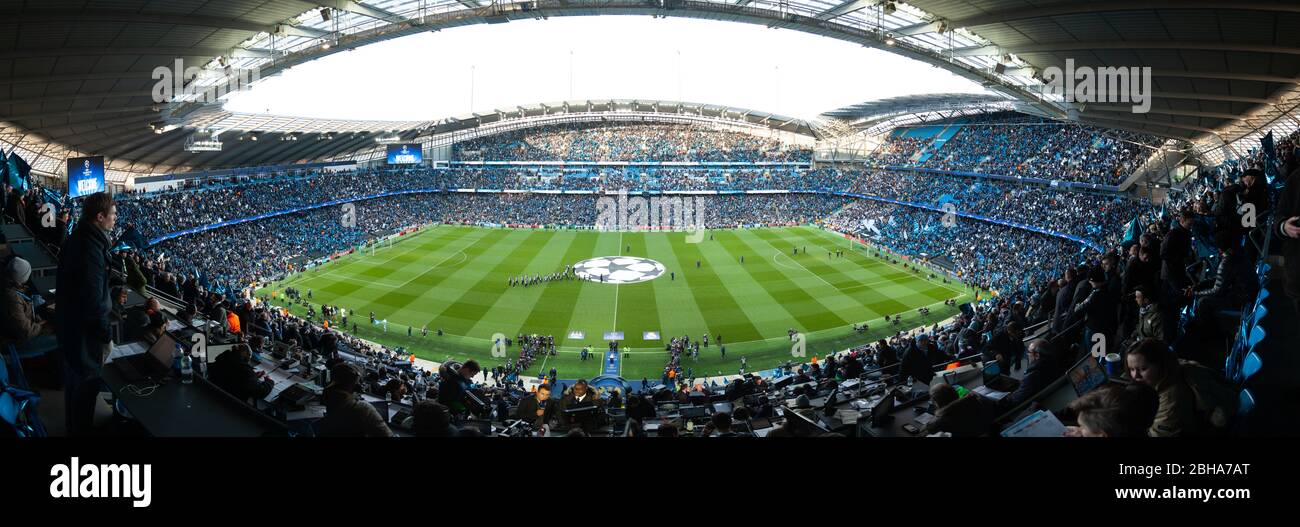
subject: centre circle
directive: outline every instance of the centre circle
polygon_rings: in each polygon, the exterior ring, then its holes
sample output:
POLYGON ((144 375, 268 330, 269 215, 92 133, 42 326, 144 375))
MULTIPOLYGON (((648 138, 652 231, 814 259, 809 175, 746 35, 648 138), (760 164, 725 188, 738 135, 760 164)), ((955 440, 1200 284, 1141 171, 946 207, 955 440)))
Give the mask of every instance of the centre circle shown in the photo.
POLYGON ((628 284, 648 281, 660 277, 666 270, 664 265, 654 260, 639 257, 621 256, 607 256, 588 259, 575 264, 574 271, 578 278, 611 284, 628 284))

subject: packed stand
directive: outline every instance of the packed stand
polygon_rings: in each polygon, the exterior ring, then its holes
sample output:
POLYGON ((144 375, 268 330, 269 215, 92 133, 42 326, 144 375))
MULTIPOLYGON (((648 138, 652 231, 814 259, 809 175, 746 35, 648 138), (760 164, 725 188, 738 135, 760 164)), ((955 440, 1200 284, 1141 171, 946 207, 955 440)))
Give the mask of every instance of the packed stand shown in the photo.
POLYGON ((455 144, 453 159, 461 161, 652 161, 689 162, 810 162, 811 149, 786 146, 778 140, 741 132, 717 129, 697 125, 587 122, 549 125, 486 136, 455 144))

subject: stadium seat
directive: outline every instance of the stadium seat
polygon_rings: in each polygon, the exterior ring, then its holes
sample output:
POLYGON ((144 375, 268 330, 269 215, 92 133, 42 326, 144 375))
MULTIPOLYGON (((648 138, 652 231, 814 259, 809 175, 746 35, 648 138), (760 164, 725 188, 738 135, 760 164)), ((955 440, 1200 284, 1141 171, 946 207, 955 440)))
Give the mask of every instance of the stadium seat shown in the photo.
POLYGON ((1266 307, 1262 304, 1257 304, 1248 316, 1248 318, 1243 325, 1246 327, 1254 327, 1267 315, 1268 311, 1266 307))
MULTIPOLYGON (((42 437, 46 435, 43 427, 35 410, 35 406, 40 400, 39 394, 10 385, 11 375, 5 360, 0 360, 0 420, 16 435, 20 437, 42 437)), ((7 355, 16 357, 16 353, 10 344, 7 355)))
POLYGON ((1262 367, 1262 360, 1256 352, 1252 350, 1246 354, 1245 358, 1242 365, 1242 383, 1254 375, 1259 372, 1262 367))
POLYGON ((1238 415, 1246 414, 1252 411, 1256 403, 1253 393, 1248 389, 1241 391, 1239 397, 1238 415))
POLYGON ((1256 325, 1253 326, 1248 338, 1247 351, 1249 353, 1253 353, 1256 349, 1258 344, 1265 338, 1266 334, 1265 330, 1261 326, 1256 325))
POLYGON ((13 344, 6 344, 4 351, 4 356, 0 360, 3 364, 0 367, 0 385, 6 385, 15 384, 22 388, 26 388, 22 375, 21 364, 19 360, 16 348, 13 344))

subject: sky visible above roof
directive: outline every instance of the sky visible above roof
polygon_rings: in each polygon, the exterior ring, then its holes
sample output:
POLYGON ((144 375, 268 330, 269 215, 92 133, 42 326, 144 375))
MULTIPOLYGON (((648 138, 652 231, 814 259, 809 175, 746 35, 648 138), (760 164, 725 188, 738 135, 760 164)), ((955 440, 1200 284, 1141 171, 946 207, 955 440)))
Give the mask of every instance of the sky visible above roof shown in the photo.
POLYGON ((808 119, 826 111, 869 100, 905 95, 932 93, 988 93, 980 86, 940 69, 889 53, 806 33, 731 22, 613 16, 516 21, 508 24, 463 27, 399 38, 328 56, 259 82, 250 91, 231 95, 224 106, 228 111, 336 119, 428 120, 530 104, 577 99, 638 99, 680 101, 724 105, 808 119))

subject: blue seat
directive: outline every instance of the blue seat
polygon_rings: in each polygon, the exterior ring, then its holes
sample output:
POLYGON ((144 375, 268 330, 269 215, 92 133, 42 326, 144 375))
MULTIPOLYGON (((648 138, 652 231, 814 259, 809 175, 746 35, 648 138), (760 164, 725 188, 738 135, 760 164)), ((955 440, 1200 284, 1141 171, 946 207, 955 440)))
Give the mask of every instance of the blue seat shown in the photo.
POLYGON ((1246 414, 1252 411, 1256 403, 1255 398, 1249 389, 1240 391, 1239 400, 1238 415, 1246 414))
POLYGON ((45 437, 45 431, 35 412, 35 405, 39 402, 40 398, 38 394, 9 386, 1 386, 0 391, 0 420, 10 427, 19 437, 45 437))
POLYGON ((25 389, 26 383, 22 375, 21 367, 16 350, 13 345, 7 345, 5 357, 0 357, 0 420, 9 426, 19 437, 42 437, 47 435, 36 411, 36 405, 40 399, 39 394, 25 389), (12 359, 14 366, 14 375, 10 375, 10 367, 8 361, 12 359), (16 386, 10 382, 15 381, 23 387, 16 386))
POLYGON ((1262 367, 1262 360, 1256 352, 1252 350, 1247 353, 1243 362, 1241 373, 1243 382, 1259 372, 1262 367))
POLYGON ((1257 304, 1254 308, 1248 315, 1246 321, 1244 321, 1244 326, 1250 328, 1255 326, 1267 315, 1268 311, 1266 307, 1261 304, 1257 304))
POLYGON ((1257 346, 1266 336, 1266 331, 1260 326, 1257 325, 1252 327, 1251 331, 1248 338, 1247 351, 1253 353, 1257 346))
POLYGON ((6 361, 5 368, 0 368, 0 386, 13 384, 21 388, 27 388, 27 386, 21 364, 21 360, 14 344, 7 344, 5 348, 5 355, 2 360, 6 361), (12 368, 12 374, 9 372, 12 368))

